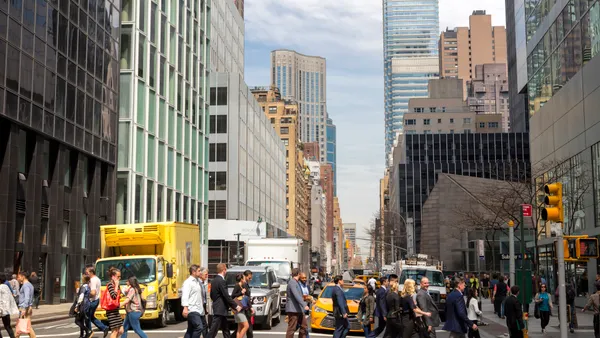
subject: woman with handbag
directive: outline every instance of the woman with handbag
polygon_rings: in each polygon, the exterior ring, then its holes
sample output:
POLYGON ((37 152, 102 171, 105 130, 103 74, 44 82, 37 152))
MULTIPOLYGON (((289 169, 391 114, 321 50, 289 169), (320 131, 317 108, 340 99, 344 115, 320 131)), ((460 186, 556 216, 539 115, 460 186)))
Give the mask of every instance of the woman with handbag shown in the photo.
POLYGON ((393 337, 391 338, 401 337, 403 329, 401 316, 402 312, 402 301, 398 293, 399 286, 397 278, 394 274, 395 278, 390 277, 389 284, 389 291, 385 295, 385 300, 387 308, 385 333, 384 337, 386 338, 393 337))
POLYGON ((141 330, 140 319, 141 318, 143 309, 141 296, 142 292, 137 279, 135 276, 131 276, 126 282, 128 287, 125 300, 121 304, 126 310, 126 316, 123 325, 123 331, 122 337, 127 338, 127 332, 131 327, 140 338, 147 338, 147 335, 141 330))
POLYGON ((374 322, 375 303, 374 290, 370 285, 365 288, 364 294, 360 301, 358 313, 357 318, 361 322, 364 332, 366 338, 375 338, 376 336, 371 330, 371 326, 374 322))
POLYGON ((539 312, 539 316, 541 320, 542 333, 546 333, 545 329, 548 325, 550 318, 550 313, 553 307, 551 299, 547 291, 547 284, 540 284, 540 292, 535 295, 535 306, 538 310, 533 312, 539 312))
MULTIPOLYGON (((478 293, 478 289, 469 289, 469 295, 467 300, 468 312, 468 317, 475 325, 480 325, 479 317, 483 314, 479 307, 478 293)), ((479 330, 475 330, 471 327, 469 327, 468 338, 480 338, 479 330)))
POLYGON ((87 314, 89 310, 90 287, 89 286, 90 276, 83 275, 81 284, 78 291, 78 297, 76 298, 72 308, 73 310, 72 316, 76 317, 75 318, 75 323, 80 329, 80 338, 87 338, 91 337, 92 333, 91 327, 87 326, 88 322, 87 318, 87 314))
POLYGON ((245 281, 244 275, 240 273, 236 277, 236 285, 235 285, 231 296, 238 305, 242 307, 242 310, 234 314, 234 318, 236 323, 238 324, 236 338, 243 338, 248 330, 249 326, 248 318, 245 313, 251 306, 248 297, 245 295, 247 291, 244 287, 245 281))
MULTIPOLYGON (((14 332, 11 326, 11 322, 10 315, 19 315, 19 310, 13 296, 13 293, 10 288, 6 283, 8 275, 4 274, 0 274, 0 317, 2 317, 2 322, 10 338, 15 338, 14 332)), ((1 332, 0 333, 0 338, 2 337, 1 332)))
POLYGON ((119 338, 123 333, 123 322, 119 312, 121 292, 119 285, 119 281, 121 277, 120 269, 112 268, 109 271, 109 276, 111 279, 107 284, 106 290, 102 293, 101 304, 102 308, 106 310, 106 314, 111 332, 110 338, 119 338))
POLYGON ((403 338, 411 338, 428 337, 427 326, 425 326, 421 318, 416 315, 431 317, 431 312, 425 312, 418 308, 415 301, 416 293, 415 281, 411 279, 406 279, 403 289, 400 294, 402 302, 402 312, 403 338))

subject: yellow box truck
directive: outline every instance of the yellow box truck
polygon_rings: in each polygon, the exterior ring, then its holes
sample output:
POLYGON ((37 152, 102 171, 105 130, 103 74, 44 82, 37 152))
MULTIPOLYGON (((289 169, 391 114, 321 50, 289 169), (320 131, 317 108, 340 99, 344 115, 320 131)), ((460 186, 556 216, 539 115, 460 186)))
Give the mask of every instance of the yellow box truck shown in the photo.
MULTIPOLYGON (((189 265, 194 264, 200 264, 200 234, 198 225, 174 222, 166 223, 150 223, 107 225, 101 226, 101 258, 96 261, 96 272, 102 283, 102 291, 110 279, 108 272, 111 267, 118 268, 121 272, 121 288, 123 289, 128 278, 134 275, 138 280, 143 292, 143 296, 147 301, 146 310, 141 320, 153 322, 160 327, 166 327, 169 313, 174 311, 175 317, 178 321, 183 321, 181 303, 181 290, 183 283, 189 274, 189 265)), ((106 320, 106 312, 99 308, 96 312, 96 317, 101 320, 106 320)), ((121 308, 121 316, 125 316, 125 310, 121 308)))

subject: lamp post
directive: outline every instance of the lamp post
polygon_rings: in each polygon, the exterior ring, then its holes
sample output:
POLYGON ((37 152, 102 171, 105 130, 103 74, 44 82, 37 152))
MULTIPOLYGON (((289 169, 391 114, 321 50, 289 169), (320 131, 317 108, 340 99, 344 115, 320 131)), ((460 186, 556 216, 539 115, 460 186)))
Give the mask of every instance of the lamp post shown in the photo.
POLYGON ((511 219, 507 224, 509 228, 509 277, 512 284, 515 285, 515 262, 514 241, 514 223, 511 219))
MULTIPOLYGON (((415 232, 415 227, 413 218, 409 217, 408 220, 404 218, 401 214, 395 211, 388 210, 384 212, 387 213, 391 213, 396 215, 400 217, 403 222, 405 227, 409 225, 412 226, 412 234, 410 242, 410 245, 408 245, 408 235, 407 238, 407 245, 412 252, 410 253, 415 253, 416 247, 416 242, 415 237, 416 239, 415 232)), ((392 244, 393 246, 393 241, 392 244)))

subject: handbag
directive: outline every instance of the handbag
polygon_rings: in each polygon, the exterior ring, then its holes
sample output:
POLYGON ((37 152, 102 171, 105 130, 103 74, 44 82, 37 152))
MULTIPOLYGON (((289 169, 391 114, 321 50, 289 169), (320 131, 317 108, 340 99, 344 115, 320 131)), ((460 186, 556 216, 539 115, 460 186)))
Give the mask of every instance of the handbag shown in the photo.
POLYGON ((118 296, 115 300, 112 298, 109 291, 107 286, 107 288, 102 292, 101 297, 100 306, 105 310, 109 311, 118 309, 120 306, 120 300, 118 296))
POLYGON ((419 337, 422 338, 429 338, 430 336, 428 331, 428 327, 425 323, 422 317, 416 317, 413 321, 415 326, 415 330, 419 333, 419 337))
POLYGON ((30 318, 20 318, 17 320, 16 327, 16 334, 18 335, 25 334, 29 334, 31 329, 31 322, 30 318))
POLYGON ((537 319, 541 318, 540 317, 540 303, 535 303, 534 312, 534 317, 537 319))

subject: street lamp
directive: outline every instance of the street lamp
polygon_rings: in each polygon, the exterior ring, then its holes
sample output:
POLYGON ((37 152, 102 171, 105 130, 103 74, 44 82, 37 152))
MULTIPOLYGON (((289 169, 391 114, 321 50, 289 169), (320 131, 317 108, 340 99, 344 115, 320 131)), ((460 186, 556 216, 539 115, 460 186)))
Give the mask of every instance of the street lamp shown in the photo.
POLYGON ((411 231, 412 235, 409 242, 408 233, 407 236, 407 246, 409 247, 409 251, 411 251, 411 253, 415 253, 416 247, 416 232, 414 223, 413 218, 409 217, 408 220, 404 218, 401 214, 395 211, 389 210, 388 210, 384 212, 387 213, 391 213, 397 215, 401 218, 403 222, 405 227, 407 226, 411 226, 412 224, 411 231))

